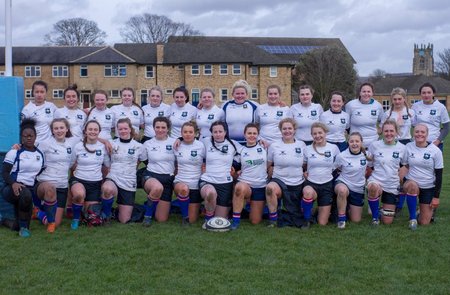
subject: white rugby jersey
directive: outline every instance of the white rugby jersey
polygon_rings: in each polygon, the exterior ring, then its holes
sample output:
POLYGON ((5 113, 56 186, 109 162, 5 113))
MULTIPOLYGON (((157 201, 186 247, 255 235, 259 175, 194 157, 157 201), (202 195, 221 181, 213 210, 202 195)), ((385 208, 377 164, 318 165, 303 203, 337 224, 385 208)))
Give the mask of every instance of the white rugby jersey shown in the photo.
POLYGON ((12 169, 10 173, 11 177, 17 182, 21 183, 27 186, 33 186, 35 182, 36 175, 44 168, 44 155, 37 147, 35 151, 28 151, 23 148, 19 150, 12 149, 5 155, 4 162, 13 165, 12 169))
POLYGON ((143 161, 147 159, 146 151, 143 145, 133 139, 129 142, 121 142, 120 138, 117 138, 109 142, 112 144, 111 165, 109 173, 106 177, 113 180, 118 187, 128 191, 136 191, 137 184, 136 179, 137 164, 139 161, 143 161))
POLYGON ((245 143, 244 132, 244 127, 249 123, 254 123, 256 118, 256 111, 259 106, 258 104, 252 101, 246 100, 243 104, 238 104, 233 100, 225 103, 222 107, 225 113, 225 121, 228 126, 228 133, 230 138, 237 141, 241 143, 245 143))
MULTIPOLYGON (((224 142, 218 143, 216 141, 215 146, 220 150, 218 150, 213 146, 211 141, 207 142, 205 146, 206 154, 206 168, 205 173, 202 173, 201 180, 212 183, 216 184, 229 183, 233 181, 230 172, 232 164, 236 154, 236 151, 232 144, 226 140, 224 142)), ((237 142, 233 142, 238 149, 240 146, 237 142)))
POLYGON ((441 103, 437 99, 431 104, 424 104, 423 101, 419 101, 413 104, 412 108, 415 112, 416 116, 416 123, 422 123, 426 124, 429 130, 428 135, 427 141, 432 142, 438 138, 440 133, 441 124, 446 123, 450 121, 448 113, 446 107, 441 103))
POLYGON ((204 108, 200 109, 202 110, 197 110, 196 121, 199 131, 200 135, 199 139, 203 142, 210 141, 211 136, 210 127, 214 121, 225 121, 225 114, 223 110, 215 105, 213 105, 211 109, 208 110, 204 108))
POLYGON ((57 108, 53 103, 45 101, 42 105, 37 106, 32 100, 22 109, 21 116, 25 118, 33 119, 36 123, 35 127, 37 135, 36 142, 38 143, 42 141, 51 137, 52 133, 50 129, 50 124, 54 118, 54 114, 57 108))
POLYGON ((178 151, 174 151, 176 159, 177 165, 177 173, 175 177, 174 183, 178 183, 181 182, 187 185, 191 189, 198 189, 198 184, 202 171, 202 167, 203 161, 205 157, 205 147, 203 143, 197 140, 196 140, 191 144, 186 144, 183 140, 177 150, 178 151))
POLYGON ((103 109, 105 110, 98 110, 97 108, 93 108, 90 112, 87 120, 95 120, 99 123, 101 127, 101 131, 99 135, 100 138, 107 140, 111 140, 112 139, 111 132, 113 127, 114 129, 114 113, 108 108, 103 109))
POLYGON ((52 135, 52 137, 40 143, 39 148, 44 153, 46 164, 46 169, 36 178, 40 182, 48 182, 53 184, 57 188, 68 188, 68 176, 69 170, 73 165, 75 161, 75 154, 74 147, 79 142, 78 139, 72 137, 66 138, 64 142, 58 142, 52 135))
POLYGON ((435 187, 435 173, 434 169, 440 169, 444 168, 443 157, 441 150, 433 144, 429 144, 427 147, 423 148, 416 146, 415 142, 411 142, 406 145, 407 161, 409 168, 408 174, 406 176, 407 179, 413 180, 417 183, 419 187, 424 189, 431 188, 435 187))
POLYGON ((346 104, 345 108, 345 112, 349 115, 350 119, 350 132, 358 132, 362 135, 363 139, 364 146, 368 147, 372 142, 377 141, 379 136, 378 134, 377 125, 381 120, 383 113, 383 109, 381 104, 372 98, 369 103, 365 104, 361 103, 359 99, 354 99, 346 104))
POLYGON ((383 140, 379 140, 372 143, 368 149, 374 160, 367 164, 375 169, 374 170, 368 180, 368 182, 374 181, 380 184, 384 191, 394 194, 398 194, 398 191, 400 183, 398 172, 401 164, 405 165, 407 161, 406 156, 406 150, 405 146, 399 142, 393 145, 386 145, 383 140))
POLYGON ((118 104, 120 105, 115 105, 110 108, 111 110, 114 114, 114 127, 118 126, 117 125, 117 121, 122 118, 129 118, 134 129, 137 135, 138 134, 139 134, 140 125, 144 124, 144 119, 142 111, 138 106, 134 105, 134 104, 128 107, 127 107, 122 104, 118 104))
POLYGON ((146 150, 148 162, 147 169, 148 171, 159 174, 168 174, 173 175, 175 170, 175 156, 173 150, 173 146, 175 139, 169 137, 164 140, 159 140, 155 137, 145 142, 144 146, 146 150))
POLYGON ((269 144, 273 142, 281 139, 281 132, 279 129, 278 125, 281 120, 290 116, 289 106, 282 107, 278 106, 271 106, 267 104, 260 105, 257 109, 256 116, 256 122, 258 122, 260 126, 260 130, 259 134, 261 138, 269 143, 269 144))
POLYGON ((304 162, 307 164, 307 179, 312 182, 316 184, 322 184, 331 181, 333 178, 332 171, 333 173, 335 158, 340 152, 337 146, 333 144, 327 142, 325 146, 322 147, 316 146, 317 152, 314 150, 313 145, 310 145, 305 148, 304 162))
POLYGON ((144 132, 144 136, 151 138, 155 136, 155 132, 153 128, 153 120, 157 117, 167 117, 167 119, 170 115, 170 106, 164 103, 162 103, 157 107, 153 107, 149 104, 146 105, 142 107, 142 108, 144 112, 144 121, 145 127, 144 132))
POLYGON ((320 116, 323 112, 323 107, 319 104, 313 103, 305 108, 300 102, 291 106, 290 111, 292 117, 296 121, 297 125, 296 134, 296 138, 303 141, 312 141, 313 139, 311 133, 311 125, 315 122, 319 122, 320 116))
POLYGON ((328 127, 329 131, 327 134, 327 141, 335 143, 344 142, 346 141, 346 136, 345 138, 346 131, 349 127, 349 116, 345 111, 337 112, 332 112, 330 109, 320 115, 320 122, 324 123, 328 127))
MULTIPOLYGON (((361 152, 357 154, 351 154, 350 149, 346 149, 346 150, 337 155, 335 162, 335 167, 341 171, 339 176, 336 180, 341 181, 352 191, 358 193, 364 193, 365 189, 365 185, 366 181, 365 176, 368 161, 365 155, 361 152)), ((366 152, 368 155, 370 153, 366 152)))
POLYGON ((74 172, 74 176, 82 180, 89 181, 102 181, 102 166, 110 167, 110 158, 106 150, 105 145, 98 141, 94 144, 86 144, 86 147, 90 150, 95 152, 91 153, 84 148, 83 142, 79 142, 75 145, 74 149, 76 160, 76 167, 74 172))
POLYGON ((412 139, 411 132, 411 127, 416 124, 416 120, 415 111, 412 109, 407 110, 405 106, 400 113, 393 111, 390 116, 390 110, 386 111, 382 116, 381 125, 389 119, 394 121, 397 123, 399 130, 398 135, 398 139, 412 139))
POLYGON ((169 118, 172 124, 172 127, 170 133, 170 138, 176 139, 181 136, 181 128, 184 123, 196 119, 197 109, 189 103, 187 103, 181 108, 176 105, 176 103, 173 103, 170 108, 170 114, 169 118))
POLYGON ((238 157, 236 157, 237 162, 241 163, 241 172, 238 181, 244 182, 248 184, 253 188, 263 188, 266 186, 268 177, 267 170, 267 152, 262 145, 258 144, 252 147, 242 146, 239 153, 238 157))
POLYGON ((273 142, 269 147, 268 154, 268 162, 272 162, 274 166, 273 169, 272 178, 276 178, 281 180, 287 185, 293 186, 302 184, 304 181, 303 171, 304 155, 304 150, 306 146, 303 141, 297 140, 293 143, 285 143, 281 140, 273 142))
POLYGON ((75 109, 69 109, 65 106, 61 108, 58 108, 55 112, 54 117, 57 118, 63 118, 67 119, 70 125, 70 130, 73 136, 78 138, 81 139, 83 138, 83 130, 86 120, 87 117, 85 113, 80 109, 79 108, 75 109))

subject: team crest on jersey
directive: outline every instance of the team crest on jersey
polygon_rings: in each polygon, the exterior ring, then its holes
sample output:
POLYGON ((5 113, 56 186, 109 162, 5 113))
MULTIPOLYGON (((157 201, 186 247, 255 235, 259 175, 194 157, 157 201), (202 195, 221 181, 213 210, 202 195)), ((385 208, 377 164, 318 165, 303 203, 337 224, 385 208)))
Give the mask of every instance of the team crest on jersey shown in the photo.
POLYGON ((40 155, 36 155, 36 160, 39 161, 40 161, 41 158, 40 155))
POLYGON ((245 109, 248 107, 247 104, 244 104, 243 107, 245 109))
POLYGON ((329 151, 325 151, 324 154, 324 156, 328 158, 331 157, 331 152, 329 151))
POLYGON ((209 114, 208 116, 208 120, 213 120, 214 118, 214 114, 209 114))
POLYGON ((133 113, 134 116, 138 116, 138 111, 134 110, 133 113))
POLYGON ((182 112, 181 116, 183 117, 187 117, 187 112, 185 111, 183 112, 182 112))
POLYGON ((393 152, 392 157, 395 159, 399 158, 399 152, 393 152))
POLYGON ((49 108, 46 108, 45 111, 46 114, 50 114, 51 112, 49 108))
POLYGON ((436 110, 430 110, 430 115, 436 115, 436 110))
POLYGON ((423 157, 425 160, 429 160, 431 157, 431 155, 429 153, 425 153, 423 157))
POLYGON ((164 116, 164 112, 163 111, 159 111, 158 114, 158 116, 164 116))
POLYGON ((316 116, 317 115, 317 111, 316 110, 312 110, 311 112, 311 116, 316 116))
POLYGON ((97 156, 101 156, 102 155, 102 151, 100 150, 96 150, 95 152, 97 156))
POLYGON ((277 111, 276 115, 278 116, 276 117, 280 117, 283 116, 283 111, 277 111))
POLYGON ((377 111, 375 110, 371 110, 371 114, 372 116, 376 116, 377 115, 377 111))
POLYGON ((367 162, 366 159, 360 159, 360 164, 361 166, 365 166, 367 162))
POLYGON ((72 149, 69 147, 67 149, 66 148, 67 154, 71 154, 72 153, 72 149))
POLYGON ((191 151, 191 155, 192 157, 196 157, 197 155, 197 151, 191 151))
POLYGON ((405 120, 406 120, 410 117, 407 115, 402 115, 402 119, 405 120))
POLYGON ((228 145, 224 145, 222 148, 222 152, 227 153, 228 151, 228 145))
POLYGON ((346 119, 345 118, 341 118, 340 121, 342 124, 346 124, 346 119))
POLYGON ((128 154, 132 155, 135 154, 135 149, 130 148, 129 150, 128 148, 128 154))
POLYGON ((106 116, 105 114, 105 119, 107 120, 111 120, 111 115, 107 114, 106 116))
POLYGON ((83 119, 83 116, 79 114, 78 116, 77 114, 77 119, 81 119, 79 120, 83 119))
POLYGON ((257 148, 257 152, 260 153, 262 152, 262 148, 257 148))
POLYGON ((166 145, 166 150, 170 151, 171 149, 172 151, 172 145, 166 145))
POLYGON ((301 153, 301 148, 295 148, 295 152, 299 154, 301 153))

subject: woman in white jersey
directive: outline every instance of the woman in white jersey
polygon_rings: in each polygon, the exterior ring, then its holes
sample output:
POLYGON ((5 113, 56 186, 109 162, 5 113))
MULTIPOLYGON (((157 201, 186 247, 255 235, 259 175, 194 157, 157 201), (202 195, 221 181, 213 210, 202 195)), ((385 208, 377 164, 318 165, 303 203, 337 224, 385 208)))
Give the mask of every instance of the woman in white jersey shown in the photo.
POLYGON ((177 173, 174 182, 174 191, 180 204, 182 216, 182 225, 188 225, 195 222, 198 219, 200 207, 202 200, 198 185, 202 171, 203 161, 205 157, 205 147, 203 143, 195 139, 198 132, 197 125, 193 122, 185 122, 181 129, 182 140, 177 149, 174 153, 176 158, 177 168, 177 173))
POLYGON ((46 97, 48 89, 47 83, 43 81, 39 80, 33 83, 32 88, 32 92, 34 100, 30 100, 28 104, 23 108, 21 114, 22 118, 27 118, 32 119, 36 122, 36 126, 35 126, 37 134, 36 143, 38 144, 39 142, 48 138, 51 136, 51 131, 49 126, 52 121, 54 117, 54 113, 57 109, 55 105, 51 102, 46 101, 46 97))
POLYGON ((114 114, 114 127, 116 127, 118 120, 122 118, 129 118, 135 131, 136 140, 140 140, 140 128, 142 128, 144 124, 144 119, 143 112, 140 106, 136 104, 135 99, 135 93, 133 89, 129 87, 126 87, 121 90, 121 96, 122 102, 121 104, 112 106, 111 110, 114 114))
POLYGON ((150 227, 154 213, 157 221, 163 222, 168 219, 172 200, 173 184, 175 168, 175 156, 173 150, 174 139, 169 137, 171 123, 169 119, 165 117, 156 117, 153 122, 153 126, 155 131, 155 137, 145 142, 144 147, 146 150, 148 162, 146 170, 143 175, 143 185, 144 189, 147 194, 147 201, 145 205, 145 213, 143 223, 143 227, 150 227))
POLYGON ((90 109, 88 113, 88 120, 95 120, 99 123, 101 127, 101 131, 98 137, 105 140, 112 140, 111 132, 114 127, 114 114, 111 109, 107 107, 108 96, 105 90, 96 90, 93 95, 94 97, 94 102, 95 106, 90 109))
POLYGON ((349 115, 343 111, 344 102, 345 102, 344 96, 340 91, 335 91, 331 93, 330 105, 330 109, 326 111, 320 115, 320 122, 324 123, 328 127, 329 131, 327 135, 327 141, 334 144, 338 146, 338 147, 341 152, 348 148, 348 144, 346 138, 347 129, 349 128, 349 115))
POLYGON ((238 173, 238 178, 234 188, 233 197, 233 216, 232 229, 237 229, 240 224, 241 213, 246 203, 250 202, 250 214, 249 219, 252 224, 256 224, 260 223, 262 219, 265 201, 265 190, 267 182, 267 151, 258 141, 259 131, 258 126, 254 123, 248 123, 244 129, 244 134, 246 141, 246 145, 242 147, 236 160, 240 165, 240 170, 238 173))
POLYGON ((37 178, 38 181, 36 191, 39 198, 44 201, 43 211, 45 212, 45 217, 47 221, 47 232, 54 232, 56 227, 61 224, 63 215, 67 200, 68 190, 68 174, 75 161, 74 147, 79 141, 71 136, 69 122, 64 118, 53 119, 50 126, 53 136, 43 141, 39 146, 45 157, 46 163, 46 168, 37 178))
POLYGON ((327 225, 330 214, 334 191, 333 178, 333 173, 335 158, 340 152, 337 146, 326 141, 326 137, 328 130, 326 126, 320 122, 316 122, 311 125, 311 134, 313 139, 313 143, 305 148, 305 156, 304 161, 306 168, 307 179, 304 185, 303 192, 303 198, 301 202, 304 216, 304 228, 309 228, 310 224, 311 214, 314 200, 317 200, 318 208, 318 224, 323 225, 327 225))
POLYGON ((426 225, 430 223, 433 214, 433 210, 439 206, 439 198, 442 184, 443 164, 443 156, 441 150, 431 143, 427 142, 428 134, 428 127, 424 123, 420 123, 415 126, 413 133, 414 137, 414 141, 406 145, 406 149, 408 165, 409 170, 403 188, 406 193, 408 208, 410 215, 409 228, 413 230, 417 228, 416 210, 417 200, 417 195, 419 199, 420 214, 418 219, 421 225, 426 225))
POLYGON ((400 185, 399 170, 402 165, 406 164, 406 153, 405 146, 397 140, 398 132, 398 128, 396 122, 392 120, 388 120, 382 124, 382 139, 374 142, 370 145, 368 151, 373 156, 373 160, 368 164, 373 170, 367 181, 368 201, 372 214, 372 220, 371 224, 375 226, 379 225, 379 201, 380 195, 382 200, 382 223, 389 224, 393 222, 400 185))
POLYGON ((203 88, 200 94, 200 101, 202 108, 198 110, 197 109, 196 122, 199 129, 199 140, 205 143, 210 141, 211 136, 210 127, 213 122, 218 121, 224 121, 225 114, 223 110, 215 105, 215 96, 214 91, 210 88, 203 88))
POLYGON ((365 147, 367 147, 373 142, 377 141, 379 136, 378 131, 378 123, 380 123, 383 113, 383 109, 380 103, 378 102, 372 97, 374 93, 374 85, 368 82, 362 84, 359 89, 359 98, 354 99, 346 104, 345 109, 350 118, 350 132, 359 132, 363 137, 365 147))
POLYGON ((174 90, 173 95, 174 103, 170 107, 170 114, 169 118, 172 126, 170 134, 170 138, 176 139, 181 136, 181 127, 184 123, 196 119, 197 109, 189 103, 189 93, 187 89, 183 87, 179 87, 174 90))
POLYGON ((290 111, 292 117, 297 122, 296 138, 303 141, 306 145, 310 145, 312 143, 313 139, 311 135, 311 127, 314 122, 318 122, 321 114, 323 113, 323 109, 321 105, 312 102, 313 97, 314 93, 314 89, 308 85, 303 85, 299 87, 299 102, 291 106, 290 111))
POLYGON ((338 220, 337 228, 344 229, 346 226, 346 219, 347 207, 349 207, 349 216, 351 221, 356 223, 361 221, 363 205, 364 205, 364 197, 366 180, 365 175, 368 162, 371 158, 367 151, 364 149, 362 136, 356 132, 350 134, 348 141, 350 147, 336 156, 335 167, 340 172, 338 178, 336 179, 334 191, 337 196, 338 220))
POLYGON ((73 84, 72 86, 67 87, 64 91, 64 100, 65 104, 64 107, 57 109, 54 116, 56 118, 63 118, 67 119, 70 125, 70 129, 72 136, 81 141, 83 137, 83 130, 86 120, 87 116, 84 111, 79 108, 78 106, 80 95, 77 89, 77 85, 73 84))
POLYGON ((227 219, 232 200, 233 186, 233 179, 231 175, 231 171, 234 158, 238 151, 237 148, 238 144, 229 138, 227 134, 226 124, 220 121, 216 121, 211 126, 210 130, 212 134, 211 139, 206 145, 206 168, 200 179, 199 185, 201 197, 204 199, 205 211, 205 223, 203 227, 204 229, 207 221, 214 216, 226 217, 227 219))
POLYGON ((242 131, 248 123, 254 123, 256 119, 256 112, 258 105, 257 103, 252 101, 248 100, 249 95, 251 95, 251 88, 249 84, 244 80, 239 80, 233 84, 232 91, 233 100, 227 102, 221 107, 224 111, 225 115, 225 121, 228 127, 228 134, 230 138, 237 141, 242 144, 245 144, 245 139, 242 131))
POLYGON ((281 133, 278 126, 279 122, 283 119, 289 116, 289 106, 281 106, 281 88, 277 85, 270 85, 267 89, 267 103, 261 105, 257 108, 256 119, 260 126, 260 136, 262 140, 269 144, 273 142, 281 139, 281 133))
MULTIPOLYGON (((2 176, 6 185, 3 187, 1 196, 8 202, 14 205, 15 209, 16 219, 18 222, 19 236, 26 238, 31 236, 29 229, 33 205, 32 194, 35 184, 35 177, 41 172, 44 167, 44 157, 41 151, 35 147, 36 134, 35 121, 31 119, 24 119, 21 124, 20 128, 21 146, 18 150, 14 149, 10 150, 5 156, 2 169, 2 176)), ((16 225, 11 229, 16 229, 16 225)))
POLYGON ((96 204, 101 202, 102 168, 103 166, 110 167, 110 158, 106 150, 105 145, 98 140, 101 129, 100 125, 97 121, 93 120, 87 122, 84 128, 84 137, 83 141, 76 144, 74 150, 76 164, 73 176, 69 182, 72 195, 72 203, 73 217, 71 225, 72 230, 78 230, 81 213, 84 205, 88 206, 92 204, 96 204))
POLYGON ((411 108, 415 111, 417 123, 424 123, 428 128, 428 136, 427 141, 437 145, 443 151, 443 142, 449 131, 450 126, 449 123, 450 121, 447 108, 434 97, 436 90, 432 84, 428 83, 424 83, 419 89, 421 97, 421 101, 415 103, 411 108))
POLYGON ((122 223, 126 223, 130 220, 132 213, 137 185, 136 180, 136 169, 138 164, 142 161, 146 160, 146 151, 142 144, 134 140, 135 136, 133 127, 129 118, 122 118, 118 120, 116 130, 117 138, 111 141, 112 148, 111 159, 111 166, 105 180, 102 185, 102 214, 106 223, 109 223, 111 216, 111 211, 115 196, 117 197, 118 211, 118 220, 122 223))
POLYGON ((266 187, 266 200, 269 211, 269 226, 274 227, 278 221, 279 204, 278 200, 282 200, 283 206, 286 210, 281 217, 283 218, 283 223, 277 224, 282 227, 283 224, 300 226, 302 222, 301 218, 300 199, 302 191, 304 179, 303 170, 304 154, 305 142, 295 139, 295 133, 297 128, 294 118, 285 118, 280 121, 278 126, 282 136, 280 140, 274 142, 269 146, 267 160, 267 165, 268 175, 270 180, 266 187))
POLYGON ((154 118, 159 117, 169 117, 170 113, 170 105, 163 103, 163 92, 162 88, 158 86, 153 86, 149 91, 149 96, 148 103, 142 107, 144 114, 144 135, 141 142, 143 143, 148 140, 155 136, 155 132, 153 128, 153 122, 154 118))

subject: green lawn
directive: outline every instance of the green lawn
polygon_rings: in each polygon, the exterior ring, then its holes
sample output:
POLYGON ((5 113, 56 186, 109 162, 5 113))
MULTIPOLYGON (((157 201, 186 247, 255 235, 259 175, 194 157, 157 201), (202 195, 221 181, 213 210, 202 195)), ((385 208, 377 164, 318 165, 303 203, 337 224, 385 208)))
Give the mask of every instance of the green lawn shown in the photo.
MULTIPOLYGON (((45 228, 34 221, 32 225, 32 237, 24 240, 5 228, 0 228, 0 294, 28 293, 39 294, 77 294, 81 293, 102 294, 112 293, 131 294, 149 293, 154 294, 371 294, 450 294, 450 231, 449 170, 447 166, 444 171, 444 184, 436 223, 413 232, 408 229, 407 209, 391 226, 369 227, 370 218, 366 215, 361 224, 349 224, 344 231, 337 230, 333 224, 325 227, 313 226, 308 232, 293 228, 267 228, 263 225, 251 226, 245 219, 238 231, 225 233, 212 233, 201 230, 201 221, 189 228, 181 228, 180 216, 174 216, 165 224, 155 224, 148 229, 138 224, 122 225, 115 222, 111 227, 95 228, 82 227, 76 232, 71 232, 68 220, 52 235, 46 233, 45 228)), ((445 159, 450 157, 450 144, 446 145, 445 159)))

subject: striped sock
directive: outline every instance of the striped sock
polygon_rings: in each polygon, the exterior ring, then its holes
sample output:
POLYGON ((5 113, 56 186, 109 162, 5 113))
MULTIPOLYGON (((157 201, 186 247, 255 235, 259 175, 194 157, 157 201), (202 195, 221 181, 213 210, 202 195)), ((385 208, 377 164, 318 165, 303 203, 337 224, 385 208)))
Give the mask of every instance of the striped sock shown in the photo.
POLYGON ((112 206, 114 202, 114 197, 113 197, 109 199, 103 199, 102 197, 102 212, 104 216, 104 217, 108 218, 111 217, 112 210, 112 206))
POLYGON ((45 201, 43 205, 43 210, 45 213, 46 214, 48 223, 54 223, 55 221, 55 216, 54 214, 57 202, 56 200, 52 202, 45 201))
POLYGON ((214 218, 214 212, 210 212, 206 211, 205 214, 205 221, 207 221, 211 219, 213 216, 214 218))
POLYGON ((347 220, 345 212, 344 214, 338 214, 338 219, 339 223, 341 221, 346 221, 347 220))
POLYGON ((302 198, 301 203, 301 207, 303 211, 304 218, 306 221, 310 221, 312 213, 314 199, 308 199, 302 198))
POLYGON ((369 206, 371 210, 372 214, 372 219, 374 219, 378 220, 379 218, 379 198, 374 198, 376 199, 368 199, 369 206))
POLYGON ((417 199, 417 195, 413 195, 407 194, 406 196, 406 200, 409 214, 410 218, 410 220, 412 219, 416 219, 416 215, 417 199))
POLYGON ((272 221, 277 221, 278 217, 278 212, 276 211, 274 212, 269 212, 269 220, 272 221))
POLYGON ((47 214, 43 211, 39 210, 37 214, 37 217, 40 222, 44 225, 48 224, 47 214))
POLYGON ((176 195, 179 202, 182 216, 184 218, 188 218, 188 214, 189 210, 188 211, 189 205, 189 196, 176 195))
POLYGON ((232 216, 233 222, 233 223, 237 225, 238 224, 240 224, 241 216, 241 212, 233 212, 233 218, 232 216))

